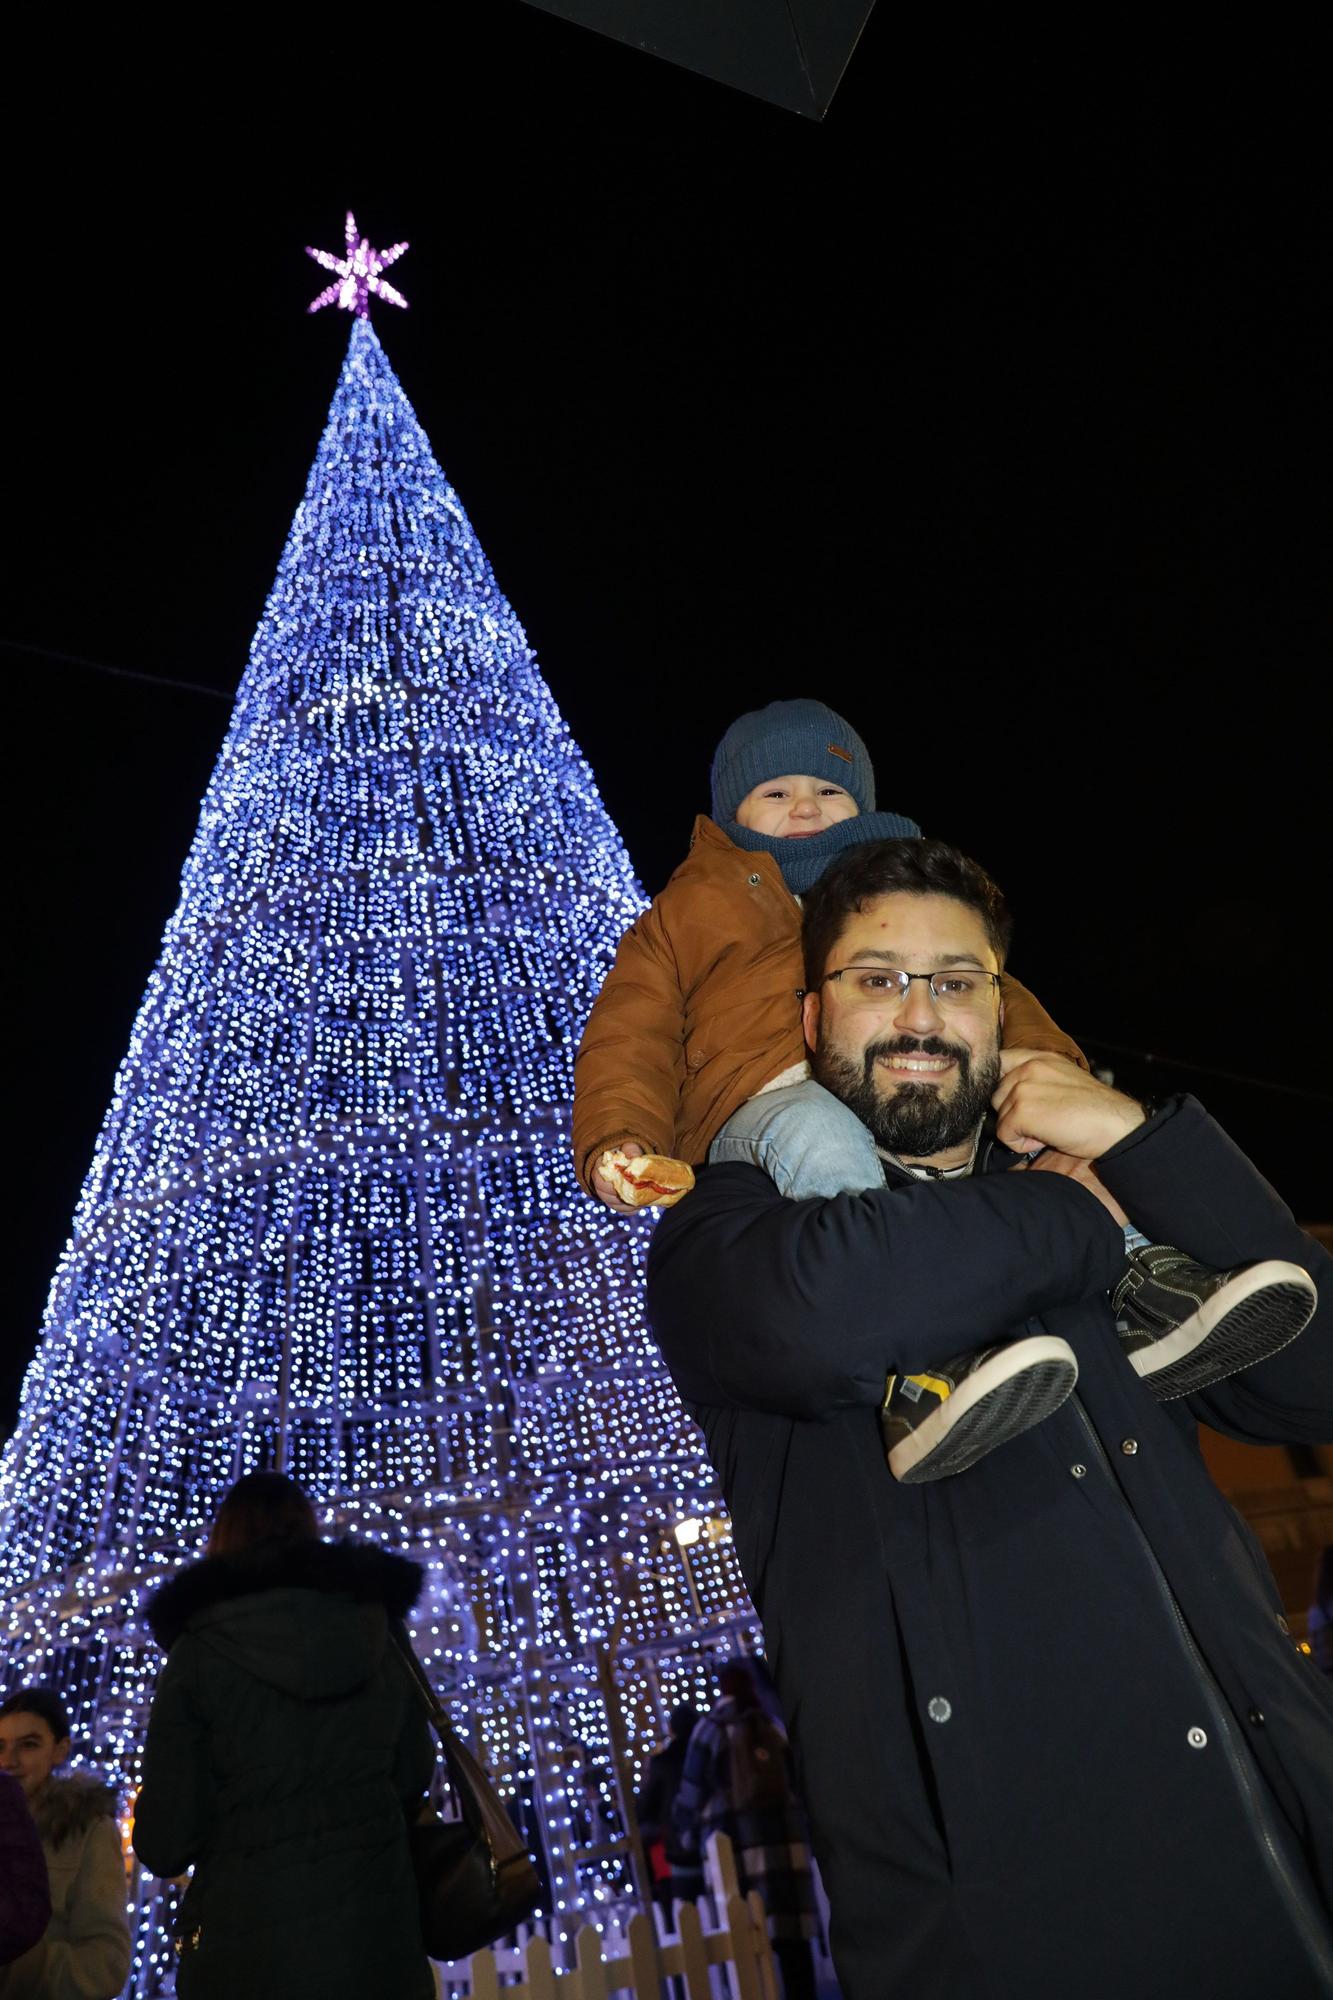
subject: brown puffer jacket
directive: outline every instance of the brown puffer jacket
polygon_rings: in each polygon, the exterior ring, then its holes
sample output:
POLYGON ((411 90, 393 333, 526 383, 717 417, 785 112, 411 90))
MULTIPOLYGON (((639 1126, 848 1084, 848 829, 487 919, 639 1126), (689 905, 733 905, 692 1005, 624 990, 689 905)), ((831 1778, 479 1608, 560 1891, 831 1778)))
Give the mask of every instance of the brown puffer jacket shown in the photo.
MULTIPOLYGON (((803 983, 800 905, 785 885, 774 856, 737 848, 710 818, 698 816, 689 853, 645 914, 626 933, 586 1026, 576 1061, 573 1139, 578 1178, 591 1193, 591 1174, 602 1152, 632 1137, 651 1151, 701 1164, 721 1126, 759 1089, 806 1056, 797 994, 803 983)), ((1005 1045, 1058 1052, 1088 1067, 1080 1050, 1018 981, 1004 975, 1005 1045)))

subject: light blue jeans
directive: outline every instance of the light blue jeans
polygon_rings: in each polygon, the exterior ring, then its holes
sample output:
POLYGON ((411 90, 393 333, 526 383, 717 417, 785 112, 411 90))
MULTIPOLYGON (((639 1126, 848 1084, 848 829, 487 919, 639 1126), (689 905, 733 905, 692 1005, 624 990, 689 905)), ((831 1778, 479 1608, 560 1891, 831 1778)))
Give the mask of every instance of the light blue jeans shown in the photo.
POLYGON ((869 1131, 853 1111, 812 1079, 751 1097, 728 1121, 709 1148, 709 1163, 736 1162, 758 1165, 768 1174, 783 1195, 795 1199, 822 1198, 884 1186, 884 1174, 869 1131))
MULTIPOLYGON (((793 1199, 830 1198, 841 1193, 859 1192, 885 1185, 882 1166, 868 1129, 848 1107, 812 1079, 752 1097, 728 1121, 709 1148, 709 1162, 738 1161, 763 1168, 783 1195, 793 1199)), ((1124 1229, 1127 1253, 1149 1241, 1129 1222, 1124 1229)))

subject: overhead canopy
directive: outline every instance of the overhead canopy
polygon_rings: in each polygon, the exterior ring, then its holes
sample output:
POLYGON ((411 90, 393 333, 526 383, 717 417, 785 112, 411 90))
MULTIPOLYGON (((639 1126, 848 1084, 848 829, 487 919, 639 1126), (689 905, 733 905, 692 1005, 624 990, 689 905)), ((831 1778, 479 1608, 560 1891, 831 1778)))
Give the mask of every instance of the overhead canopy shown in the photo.
POLYGON ((722 6, 715 0, 526 0, 528 4, 723 83, 819 121, 825 115, 875 0, 729 0, 722 6))

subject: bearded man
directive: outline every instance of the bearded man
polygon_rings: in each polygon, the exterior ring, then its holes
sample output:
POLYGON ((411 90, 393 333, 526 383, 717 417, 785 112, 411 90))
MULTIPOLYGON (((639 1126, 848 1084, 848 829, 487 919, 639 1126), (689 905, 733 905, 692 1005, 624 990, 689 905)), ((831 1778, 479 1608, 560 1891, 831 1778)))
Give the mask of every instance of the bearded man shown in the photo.
POLYGON ((807 898, 805 1024, 815 1078, 861 1118, 882 1160, 883 1184, 858 1193, 792 1201, 754 1164, 713 1164, 653 1233, 648 1296, 653 1329, 687 1406, 702 1426, 731 1511, 737 1551, 764 1628, 831 1908, 833 1951, 845 2000, 1019 2000, 1206 1994, 1209 2000, 1295 2000, 1333 1992, 1333 1700, 1290 1636, 1273 1583, 1249 1533, 1212 1485, 1196 1447, 1196 1419, 1252 1442, 1322 1441, 1333 1433, 1333 1265, 1194 1099, 1143 1106, 1057 1057, 1000 1055, 997 983, 1008 925, 1002 897, 978 866, 937 841, 858 847, 807 898), (1299 1340, 1195 1394, 1161 1402, 1125 1359, 1108 1295, 1124 1271, 1124 1211, 1147 1233, 1218 1269, 1273 1257, 1298 1263, 1320 1285, 1321 1307, 1299 1340), (889 1476, 880 1422, 887 1386, 979 1347, 1037 1337, 1068 1344, 1078 1384, 1049 1414, 957 1474, 914 1485, 889 1476), (979 974, 964 1006, 948 995, 947 973, 965 965, 979 974), (883 981, 848 985, 847 968, 878 969, 883 981))

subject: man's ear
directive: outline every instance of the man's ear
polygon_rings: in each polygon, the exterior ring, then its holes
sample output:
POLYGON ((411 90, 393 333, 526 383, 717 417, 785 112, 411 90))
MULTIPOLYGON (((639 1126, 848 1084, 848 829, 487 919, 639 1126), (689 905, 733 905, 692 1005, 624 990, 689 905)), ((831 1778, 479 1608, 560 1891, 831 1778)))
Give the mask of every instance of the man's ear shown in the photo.
POLYGON ((1005 1017, 1005 1005, 1002 997, 999 1002, 998 1017, 999 1038, 1002 1043, 1005 1017))
POLYGON ((817 990, 811 988, 804 996, 802 1003, 802 1018, 804 1034, 808 1046, 812 1051, 816 1048, 820 1013, 820 996, 817 990))

